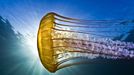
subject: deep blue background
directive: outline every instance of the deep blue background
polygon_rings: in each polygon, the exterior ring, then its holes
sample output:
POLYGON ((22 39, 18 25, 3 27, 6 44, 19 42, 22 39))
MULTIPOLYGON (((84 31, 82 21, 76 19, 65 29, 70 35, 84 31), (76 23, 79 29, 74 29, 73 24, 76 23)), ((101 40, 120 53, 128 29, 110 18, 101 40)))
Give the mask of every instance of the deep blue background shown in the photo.
MULTIPOLYGON (((50 73, 44 69, 39 60, 38 55, 36 58, 32 58, 31 53, 25 44, 26 40, 24 43, 23 39, 26 36, 23 36, 28 34, 32 35, 36 35, 37 33, 39 23, 41 19, 46 13, 51 12, 55 12, 62 15, 70 17, 95 20, 110 19, 134 19, 134 0, 0 0, 0 17, 1 15, 0 19, 0 75, 134 75, 134 66, 133 59, 131 62, 127 60, 123 60, 123 62, 119 61, 121 60, 115 61, 110 61, 118 64, 112 64, 114 63, 108 64, 95 64, 81 65, 67 68, 59 71, 53 74, 50 73)), ((130 35, 128 40, 131 38, 133 41, 132 35, 130 35)))

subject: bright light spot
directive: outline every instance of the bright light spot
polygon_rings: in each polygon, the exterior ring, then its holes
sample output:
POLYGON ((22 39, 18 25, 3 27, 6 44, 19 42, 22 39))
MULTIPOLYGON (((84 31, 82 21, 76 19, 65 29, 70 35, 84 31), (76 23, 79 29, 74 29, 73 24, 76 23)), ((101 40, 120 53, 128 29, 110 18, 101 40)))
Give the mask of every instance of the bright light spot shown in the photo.
POLYGON ((25 35, 25 44, 29 47, 27 47, 29 51, 27 52, 29 52, 28 55, 29 53, 32 58, 34 57, 36 59, 38 56, 37 43, 37 36, 33 34, 29 34, 25 35))

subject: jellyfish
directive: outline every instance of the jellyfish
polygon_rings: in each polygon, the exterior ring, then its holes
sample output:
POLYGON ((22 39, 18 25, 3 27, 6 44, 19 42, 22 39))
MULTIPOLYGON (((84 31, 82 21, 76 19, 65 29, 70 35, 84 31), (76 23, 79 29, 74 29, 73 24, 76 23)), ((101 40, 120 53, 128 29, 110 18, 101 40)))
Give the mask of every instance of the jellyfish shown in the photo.
POLYGON ((132 21, 120 20, 90 20, 76 19, 62 16, 57 14, 53 12, 49 12, 51 13, 46 14, 42 19, 39 26, 37 41, 39 56, 41 61, 43 65, 48 71, 52 72, 56 72, 56 71, 65 67, 66 67, 78 64, 87 63, 86 61, 82 61, 82 60, 76 62, 66 63, 67 62, 71 60, 78 59, 87 59, 85 60, 95 59, 99 57, 106 59, 133 59, 134 57, 134 44, 133 42, 129 42, 123 41, 124 39, 127 35, 125 34, 133 34, 129 31, 133 28, 133 23, 132 21), (118 37, 122 35, 124 36, 120 38, 118 37))

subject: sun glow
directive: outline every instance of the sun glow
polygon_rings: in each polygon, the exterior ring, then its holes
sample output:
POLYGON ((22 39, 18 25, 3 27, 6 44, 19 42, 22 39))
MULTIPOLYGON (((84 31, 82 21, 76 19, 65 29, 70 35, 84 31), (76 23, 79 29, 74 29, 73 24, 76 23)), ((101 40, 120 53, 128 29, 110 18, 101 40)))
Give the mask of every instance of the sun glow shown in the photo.
POLYGON ((28 54, 30 54, 33 59, 33 56, 36 60, 38 57, 37 44, 37 39, 36 35, 32 34, 28 34, 26 35, 25 36, 25 44, 29 47, 27 47, 29 51, 28 50, 28 54))

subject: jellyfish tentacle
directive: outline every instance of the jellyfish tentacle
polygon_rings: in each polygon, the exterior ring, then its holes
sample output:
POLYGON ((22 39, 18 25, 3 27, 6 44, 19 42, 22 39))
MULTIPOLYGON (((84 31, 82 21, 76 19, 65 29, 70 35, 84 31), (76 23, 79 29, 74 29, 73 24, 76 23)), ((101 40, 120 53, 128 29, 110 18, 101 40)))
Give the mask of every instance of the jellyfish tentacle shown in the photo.
MULTIPOLYGON (((54 22, 55 25, 58 26, 73 27, 77 27, 88 28, 101 28, 99 29, 104 28, 112 28, 117 27, 117 25, 115 26, 100 26, 100 24, 95 25, 89 24, 91 25, 86 24, 88 25, 76 25, 64 24, 54 22)), ((126 27, 133 27, 134 25, 129 25, 126 27)), ((118 26, 119 26, 119 25, 118 24, 118 26)))
POLYGON ((56 28, 52 28, 55 30, 68 32, 80 33, 85 34, 93 35, 103 37, 114 37, 112 36, 104 35, 98 34, 91 32, 92 33, 86 32, 75 31, 67 30, 61 30, 56 28))

